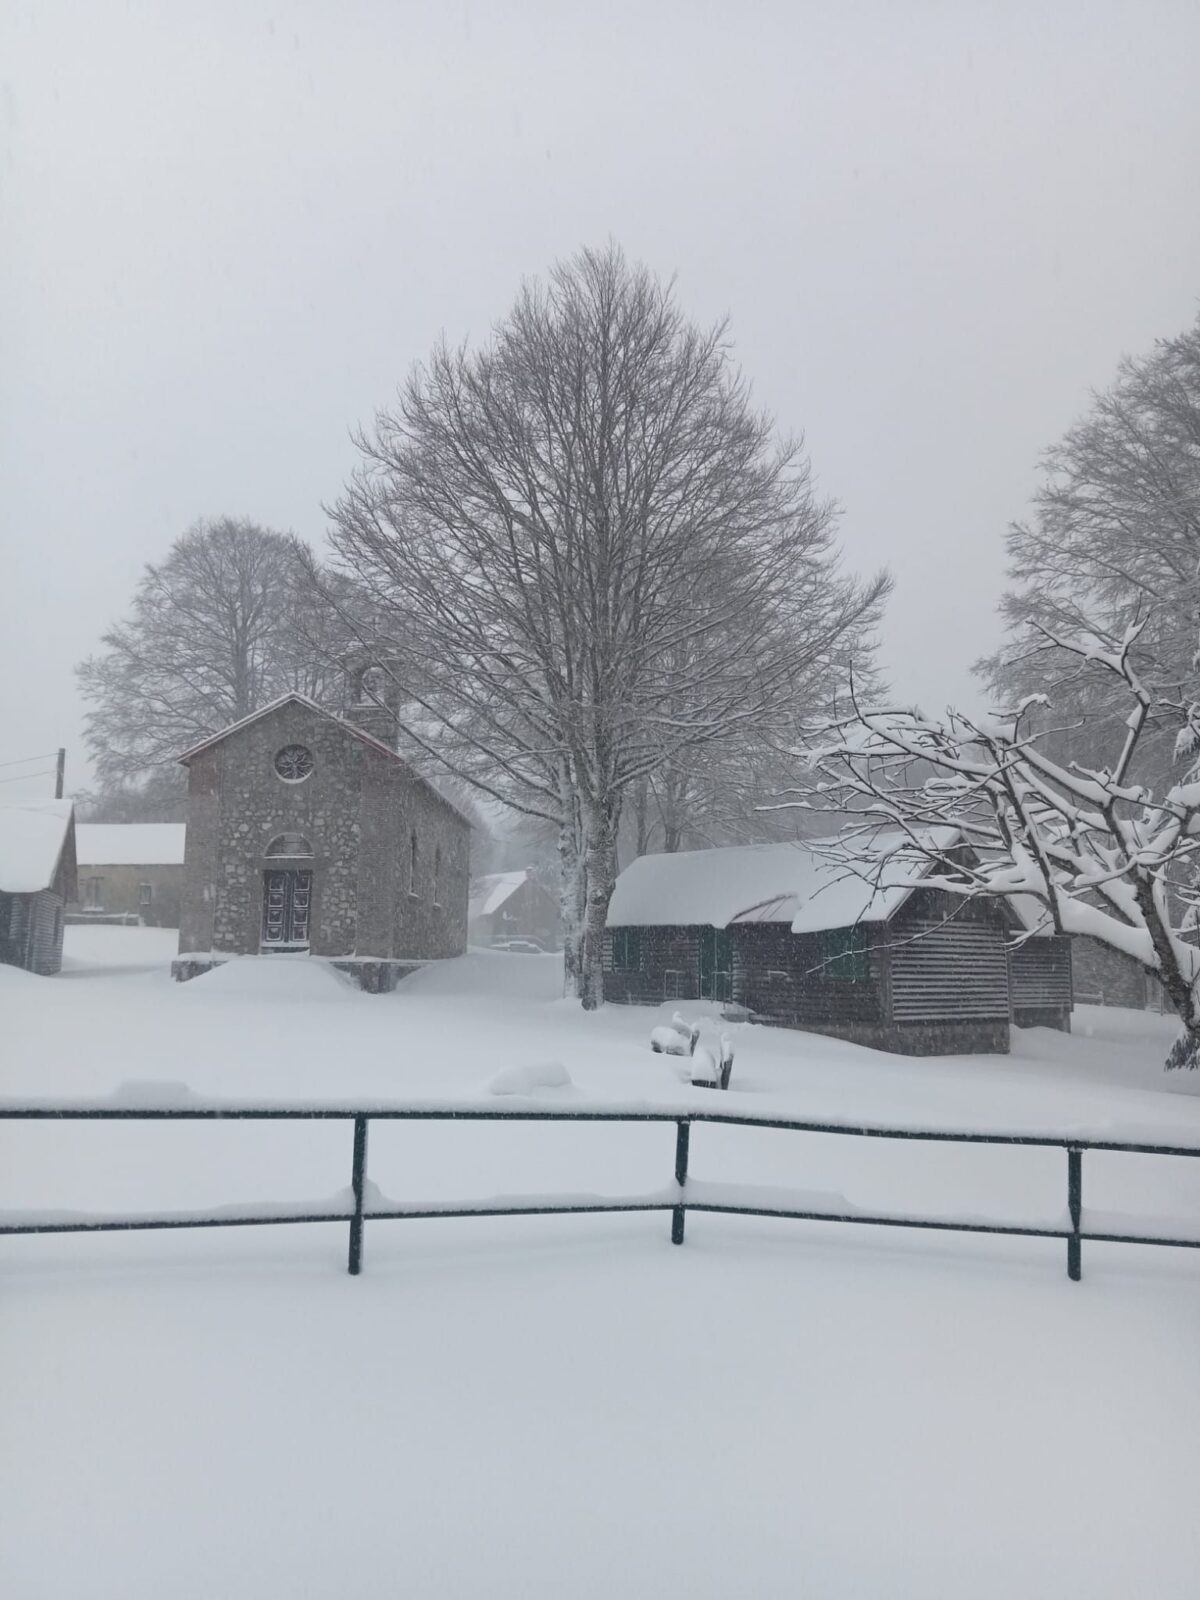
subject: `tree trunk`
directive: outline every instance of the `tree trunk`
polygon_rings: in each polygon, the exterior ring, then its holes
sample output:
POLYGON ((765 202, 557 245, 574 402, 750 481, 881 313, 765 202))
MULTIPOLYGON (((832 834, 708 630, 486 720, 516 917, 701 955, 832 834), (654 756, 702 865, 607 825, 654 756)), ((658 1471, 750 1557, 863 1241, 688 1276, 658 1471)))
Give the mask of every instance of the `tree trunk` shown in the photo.
POLYGON ((564 824, 560 830, 559 850, 560 858, 560 912, 562 928, 564 971, 564 996, 568 998, 582 998, 582 951, 584 932, 584 910, 586 890, 586 871, 584 859, 580 852, 574 824, 564 824))
POLYGON ((564 997, 582 998, 582 954, 586 884, 586 865, 583 857, 578 801, 568 768, 563 763, 559 775, 562 815, 559 832, 560 898, 564 964, 564 997))
POLYGON ((644 778, 638 782, 634 795, 635 849, 637 858, 648 853, 651 835, 654 824, 650 814, 649 799, 649 780, 644 778))
POLYGON ((586 822, 586 915, 584 928, 581 997, 584 1009, 595 1010, 604 1002, 603 952, 607 913, 616 877, 616 840, 613 819, 606 806, 590 807, 586 822))
POLYGON ((1167 1070, 1183 1068, 1194 1070, 1200 1065, 1200 1007, 1196 987, 1181 969, 1165 918, 1155 896, 1153 881, 1140 872, 1134 880, 1134 894, 1159 961, 1158 978, 1184 1026, 1184 1031, 1173 1045, 1164 1064, 1167 1070))

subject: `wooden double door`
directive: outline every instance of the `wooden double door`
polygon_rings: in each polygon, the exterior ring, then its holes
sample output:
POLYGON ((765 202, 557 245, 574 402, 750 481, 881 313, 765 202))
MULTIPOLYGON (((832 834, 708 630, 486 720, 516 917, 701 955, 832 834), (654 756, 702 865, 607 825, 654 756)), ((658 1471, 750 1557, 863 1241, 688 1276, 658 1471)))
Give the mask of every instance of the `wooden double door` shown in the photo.
POLYGON ((272 869, 265 872, 261 947, 270 950, 290 949, 297 950, 309 947, 312 886, 312 871, 301 869, 272 869))

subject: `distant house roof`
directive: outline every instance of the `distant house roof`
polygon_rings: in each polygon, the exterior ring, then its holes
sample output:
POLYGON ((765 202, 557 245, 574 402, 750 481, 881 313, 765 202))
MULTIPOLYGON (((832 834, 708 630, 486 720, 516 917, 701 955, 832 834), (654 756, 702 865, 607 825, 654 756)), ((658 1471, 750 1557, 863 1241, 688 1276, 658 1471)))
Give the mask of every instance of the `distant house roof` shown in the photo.
POLYGON ((472 881, 468 906, 468 921, 473 920, 481 916, 493 914, 526 882, 528 874, 525 870, 486 875, 472 881))
POLYGON ((183 865, 186 827, 183 823, 128 823, 124 824, 78 824, 76 830, 77 859, 80 866, 121 865, 183 865))
POLYGON ((62 856, 73 826, 73 803, 67 798, 5 802, 0 805, 0 890, 9 893, 37 893, 54 885, 62 856))
POLYGON ((717 927, 758 922, 785 923, 798 934, 885 920, 894 914, 932 868, 925 850, 947 850, 962 839, 957 828, 931 829, 916 848, 906 848, 901 835, 878 836, 856 848, 856 859, 849 863, 831 854, 831 845, 846 851, 846 842, 832 840, 735 847, 642 856, 618 876, 608 912, 608 926, 664 926, 707 925, 717 927))
POLYGON ((470 820, 457 806, 410 766, 403 756, 383 742, 346 719, 336 715, 299 692, 289 692, 229 726, 189 747, 177 757, 180 764, 188 765, 198 755, 231 736, 289 704, 296 704, 332 722, 357 739, 405 768, 416 782, 420 783, 467 826, 471 826, 470 820))

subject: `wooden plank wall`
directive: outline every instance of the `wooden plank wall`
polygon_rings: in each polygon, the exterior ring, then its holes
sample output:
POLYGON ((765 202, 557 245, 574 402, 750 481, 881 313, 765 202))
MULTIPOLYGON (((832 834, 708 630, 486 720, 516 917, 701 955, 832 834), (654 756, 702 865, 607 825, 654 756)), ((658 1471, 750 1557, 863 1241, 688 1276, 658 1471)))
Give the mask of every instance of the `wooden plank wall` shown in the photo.
POLYGON ((606 932, 604 951, 605 996, 616 1003, 659 1004, 672 999, 693 1000, 699 997, 699 943, 701 930, 696 926, 647 927, 638 929, 640 946, 638 967, 631 969, 614 969, 612 929, 606 932))
POLYGON ((1024 1006, 1045 1007, 1071 1006, 1072 1001, 1072 976, 1071 939, 1066 936, 1051 936, 1032 939, 1010 950, 1014 1010, 1024 1006))
POLYGON ((735 1000, 766 1020, 778 1019, 799 1025, 834 1025, 845 1022, 874 1023, 885 1020, 883 952, 868 949, 863 957, 866 973, 857 979, 830 977, 820 935, 793 935, 788 924, 748 924, 733 928, 733 991, 735 1000))
POLYGON ((51 889, 37 893, 0 896, 0 916, 3 920, 0 938, 0 960, 42 975, 52 975, 61 970, 64 900, 51 889))
POLYGON ((891 960, 891 1017, 897 1024, 982 1019, 1008 1020, 1010 1009, 1006 927, 1002 911, 991 902, 963 900, 944 891, 918 890, 888 926, 891 960))

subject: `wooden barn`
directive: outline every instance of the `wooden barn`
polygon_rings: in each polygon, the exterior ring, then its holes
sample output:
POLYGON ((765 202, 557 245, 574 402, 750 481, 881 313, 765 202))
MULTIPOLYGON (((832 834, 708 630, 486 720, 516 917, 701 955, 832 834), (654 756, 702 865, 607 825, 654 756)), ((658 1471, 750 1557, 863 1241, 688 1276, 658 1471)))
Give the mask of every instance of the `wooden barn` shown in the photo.
MULTIPOLYGON (((931 871, 926 855, 891 856, 895 841, 877 840, 878 867, 865 857, 856 874, 831 862, 826 852, 802 843, 732 848, 641 857, 621 874, 610 906, 605 954, 607 997, 616 1002, 655 1004, 674 999, 710 999, 744 1007, 752 1020, 825 1033, 900 1054, 1007 1052, 1012 1004, 1010 962, 1019 928, 1003 901, 965 898, 920 883, 931 871)), ((1051 940, 1029 939, 1014 967, 1024 985, 1062 955, 1051 940)), ((955 830, 943 829, 929 842, 952 857, 963 844, 955 830)))
POLYGON ((0 961, 42 975, 53 975, 61 969, 65 905, 77 894, 73 803, 66 799, 13 801, 0 806, 0 961))

